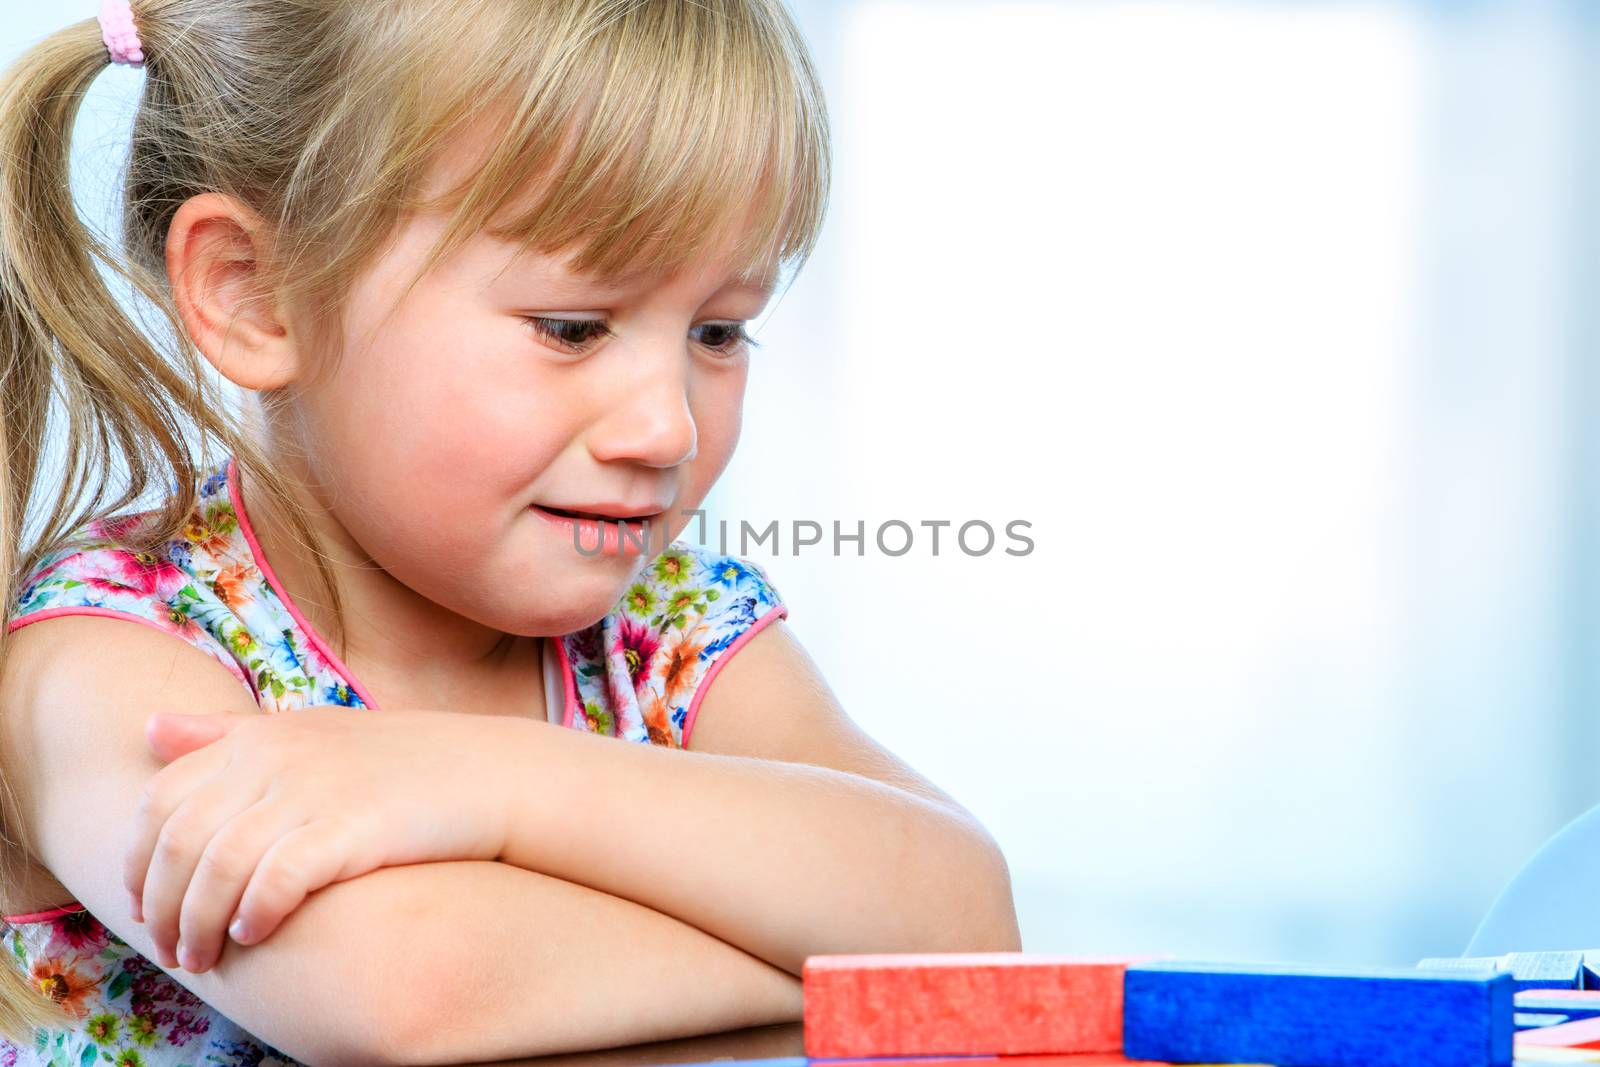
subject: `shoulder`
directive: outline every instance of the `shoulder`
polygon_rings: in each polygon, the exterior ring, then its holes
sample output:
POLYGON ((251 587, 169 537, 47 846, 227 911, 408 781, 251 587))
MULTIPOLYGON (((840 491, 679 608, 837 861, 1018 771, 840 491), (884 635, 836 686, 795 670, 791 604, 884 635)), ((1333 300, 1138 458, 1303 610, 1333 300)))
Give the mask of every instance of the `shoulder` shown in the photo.
POLYGON ((685 747, 705 692, 722 666, 750 639, 789 610, 766 571, 753 560, 678 541, 647 563, 612 612, 598 623, 564 639, 575 682, 578 712, 566 725, 667 747, 685 747))
MULTIPOLYGON (((161 766, 145 749, 144 722, 151 710, 166 707, 232 711, 257 711, 248 693, 204 655, 152 627, 129 626, 103 618, 71 613, 28 625, 7 636, 0 693, 9 713, 0 719, 9 776, 24 787, 24 824, 37 830, 46 847, 38 855, 65 884, 73 885, 57 864, 66 849, 78 849, 74 820, 84 811, 125 810, 118 789, 135 787, 161 766)), ((88 848, 73 859, 89 860, 88 848)))
POLYGON ((135 622, 175 638, 210 656, 249 689, 249 680, 219 620, 231 614, 220 601, 214 583, 199 580, 193 568, 202 545, 186 538, 166 542, 157 552, 137 552, 117 542, 118 525, 132 521, 135 516, 118 516, 88 524, 43 558, 22 582, 6 616, 7 634, 61 616, 94 616, 135 622))
MULTIPOLYGON (((340 997, 338 990, 366 978, 376 940, 349 945, 334 930, 398 930, 402 907, 416 907, 411 876, 348 879, 311 896, 267 942, 241 952, 226 945, 218 966, 203 973, 160 971, 148 926, 132 921, 119 858, 126 855, 131 822, 146 786, 166 765, 150 751, 145 728, 151 709, 177 707, 249 714, 260 710, 238 684, 203 655, 152 630, 93 617, 63 617, 28 626, 14 634, 0 677, 0 698, 8 711, 0 720, 8 773, 17 801, 12 811, 43 865, 84 909, 78 914, 116 934, 116 959, 98 941, 85 950, 87 931, 79 928, 65 958, 83 955, 78 1003, 89 1014, 123 1009, 130 973, 136 1002, 142 974, 156 979, 160 996, 195 997, 229 1024, 279 1048, 297 1047, 344 1062, 394 1062, 371 1051, 388 1045, 393 1026, 412 1017, 393 1007, 385 987, 369 998, 340 997), (348 1051, 360 1041, 360 1055, 348 1051)), ((49 925, 40 925, 38 951, 54 954, 49 925)))

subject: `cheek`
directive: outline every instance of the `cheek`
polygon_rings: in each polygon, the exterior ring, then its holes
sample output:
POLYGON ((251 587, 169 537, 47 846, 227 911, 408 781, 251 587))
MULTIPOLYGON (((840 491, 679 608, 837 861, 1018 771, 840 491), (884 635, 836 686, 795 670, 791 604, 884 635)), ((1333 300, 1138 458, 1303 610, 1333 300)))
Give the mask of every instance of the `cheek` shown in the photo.
POLYGON ((698 452, 696 458, 695 481, 706 480, 702 492, 707 491, 729 462, 738 442, 742 426, 742 413, 746 376, 742 367, 737 374, 729 373, 715 380, 695 399, 694 410, 697 430, 698 452))
POLYGON ((570 405, 538 402, 540 397, 554 397, 553 389, 518 378, 514 386, 506 380, 505 365, 518 357, 493 330, 432 330, 397 317, 396 326, 353 360, 328 392, 333 401, 323 417, 336 425, 337 450, 361 469, 352 484, 372 485, 378 500, 392 500, 407 508, 507 508, 559 454, 572 433, 570 405))

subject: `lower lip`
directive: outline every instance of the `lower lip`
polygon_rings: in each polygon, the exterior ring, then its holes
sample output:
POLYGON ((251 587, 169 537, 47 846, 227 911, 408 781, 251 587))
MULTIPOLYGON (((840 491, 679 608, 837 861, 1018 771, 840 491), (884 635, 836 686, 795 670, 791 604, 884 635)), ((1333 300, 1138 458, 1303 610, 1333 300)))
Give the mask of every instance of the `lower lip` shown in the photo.
POLYGON ((605 520, 573 518, 532 505, 528 509, 542 520, 560 529, 568 541, 583 555, 630 556, 643 555, 658 536, 657 515, 639 520, 609 519, 605 520))

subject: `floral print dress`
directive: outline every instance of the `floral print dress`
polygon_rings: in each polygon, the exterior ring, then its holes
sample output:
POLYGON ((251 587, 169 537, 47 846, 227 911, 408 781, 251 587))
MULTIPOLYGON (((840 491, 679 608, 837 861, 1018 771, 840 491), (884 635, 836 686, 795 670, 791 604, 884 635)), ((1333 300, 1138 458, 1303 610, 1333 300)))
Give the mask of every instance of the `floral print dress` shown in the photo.
MULTIPOLYGON (((230 670, 267 714, 324 703, 377 712, 371 697, 297 609, 265 558, 244 507, 232 456, 206 476, 191 522, 158 554, 135 554, 116 546, 114 534, 132 517, 113 517, 90 525, 39 564, 25 582, 9 616, 8 631, 59 615, 102 615, 152 626, 190 643, 230 670)), ((788 610, 758 564, 677 541, 649 560, 613 611, 585 629, 545 642, 549 719, 565 727, 670 748, 686 748, 701 700, 713 677, 740 646, 788 610)), ((295 1061, 216 1012, 155 963, 140 954, 74 900, 44 912, 4 916, 4 952, 63 1012, 62 1028, 37 1032, 31 1048, 0 1039, 0 1067, 21 1064, 136 1067, 285 1064, 295 1061)))

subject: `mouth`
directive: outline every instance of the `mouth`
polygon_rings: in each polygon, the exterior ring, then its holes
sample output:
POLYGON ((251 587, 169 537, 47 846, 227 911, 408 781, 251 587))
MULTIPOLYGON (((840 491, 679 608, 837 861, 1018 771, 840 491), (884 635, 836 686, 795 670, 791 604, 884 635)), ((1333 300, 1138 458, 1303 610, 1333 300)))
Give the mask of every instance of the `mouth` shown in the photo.
POLYGON ((609 517, 594 513, 584 512, 549 506, 539 505, 545 511, 568 518, 605 521, 609 517))
POLYGON ((558 517, 574 520, 608 522, 638 522, 655 519, 662 513, 658 511, 643 511, 609 507, 605 510, 584 510, 534 503, 533 508, 558 517))
POLYGON ((664 512, 644 512, 632 507, 613 507, 609 505, 593 505, 588 509, 558 507, 533 503, 528 510, 549 528, 561 530, 563 539, 570 537, 575 548, 587 556, 630 557, 650 554, 652 543, 664 537, 667 526, 660 519, 664 512))

